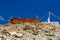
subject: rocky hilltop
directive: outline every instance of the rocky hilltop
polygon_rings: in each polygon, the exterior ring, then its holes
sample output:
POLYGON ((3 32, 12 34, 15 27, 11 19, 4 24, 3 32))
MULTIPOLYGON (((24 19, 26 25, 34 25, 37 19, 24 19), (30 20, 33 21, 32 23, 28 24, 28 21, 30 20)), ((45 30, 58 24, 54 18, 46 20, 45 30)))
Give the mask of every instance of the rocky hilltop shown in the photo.
POLYGON ((9 24, 1 25, 0 26, 0 40, 60 40, 60 26, 54 25, 55 24, 46 23, 48 24, 42 23, 37 24, 23 23, 19 23, 15 24, 7 23, 9 24))

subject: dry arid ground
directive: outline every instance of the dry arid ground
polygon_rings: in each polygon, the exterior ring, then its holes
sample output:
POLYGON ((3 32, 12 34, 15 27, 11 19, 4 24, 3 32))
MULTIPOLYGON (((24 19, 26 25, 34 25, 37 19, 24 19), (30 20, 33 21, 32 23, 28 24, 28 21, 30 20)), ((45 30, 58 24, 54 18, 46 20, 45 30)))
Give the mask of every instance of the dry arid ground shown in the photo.
POLYGON ((19 23, 15 24, 7 23, 9 24, 1 25, 0 26, 0 40, 60 40, 60 26, 56 25, 57 24, 53 24, 47 23, 48 24, 42 23, 37 24, 23 23, 19 23))

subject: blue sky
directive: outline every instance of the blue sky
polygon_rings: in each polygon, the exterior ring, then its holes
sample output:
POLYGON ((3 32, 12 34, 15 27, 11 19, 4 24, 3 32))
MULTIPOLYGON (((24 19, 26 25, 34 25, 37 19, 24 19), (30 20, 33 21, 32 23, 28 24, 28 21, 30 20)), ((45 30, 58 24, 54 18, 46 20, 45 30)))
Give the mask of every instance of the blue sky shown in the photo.
MULTIPOLYGON (((39 19, 44 15, 50 11, 55 14, 55 15, 60 16, 60 0, 0 0, 0 17, 1 15, 0 19, 0 23, 7 23, 9 21, 9 17, 12 16, 12 17, 16 17, 29 18, 35 18, 36 15, 40 16, 39 17, 39 19), (2 20, 3 19, 5 20, 2 20)), ((51 17, 51 21, 60 21, 60 19, 53 17, 51 17)), ((46 17, 42 19, 42 21, 46 21, 47 19, 47 17, 46 17)))

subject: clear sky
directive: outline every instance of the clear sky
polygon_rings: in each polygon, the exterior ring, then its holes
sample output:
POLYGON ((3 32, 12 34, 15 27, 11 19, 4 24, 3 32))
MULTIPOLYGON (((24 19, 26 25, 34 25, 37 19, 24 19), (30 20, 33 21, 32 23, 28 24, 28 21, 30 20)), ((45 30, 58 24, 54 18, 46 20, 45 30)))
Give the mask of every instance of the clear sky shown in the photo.
MULTIPOLYGON (((11 16, 16 17, 29 18, 35 18, 36 15, 40 16, 39 17, 39 19, 44 15, 50 11, 55 14, 55 15, 60 16, 60 0, 0 0, 0 23, 7 23, 9 20, 10 15, 11 16)), ((53 17, 52 16, 51 21, 60 21, 60 19, 53 17)), ((46 21, 47 19, 46 18, 44 19, 43 17, 42 21, 46 21)))

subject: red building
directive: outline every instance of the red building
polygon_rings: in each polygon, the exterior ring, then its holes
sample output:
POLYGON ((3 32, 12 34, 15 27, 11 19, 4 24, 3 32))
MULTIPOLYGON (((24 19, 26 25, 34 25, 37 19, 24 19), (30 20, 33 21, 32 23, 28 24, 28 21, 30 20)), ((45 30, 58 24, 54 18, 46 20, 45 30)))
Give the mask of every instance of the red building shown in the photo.
POLYGON ((36 24, 40 21, 38 21, 38 17, 34 18, 12 18, 11 16, 10 21, 10 23, 15 24, 20 22, 27 23, 32 23, 36 24))

